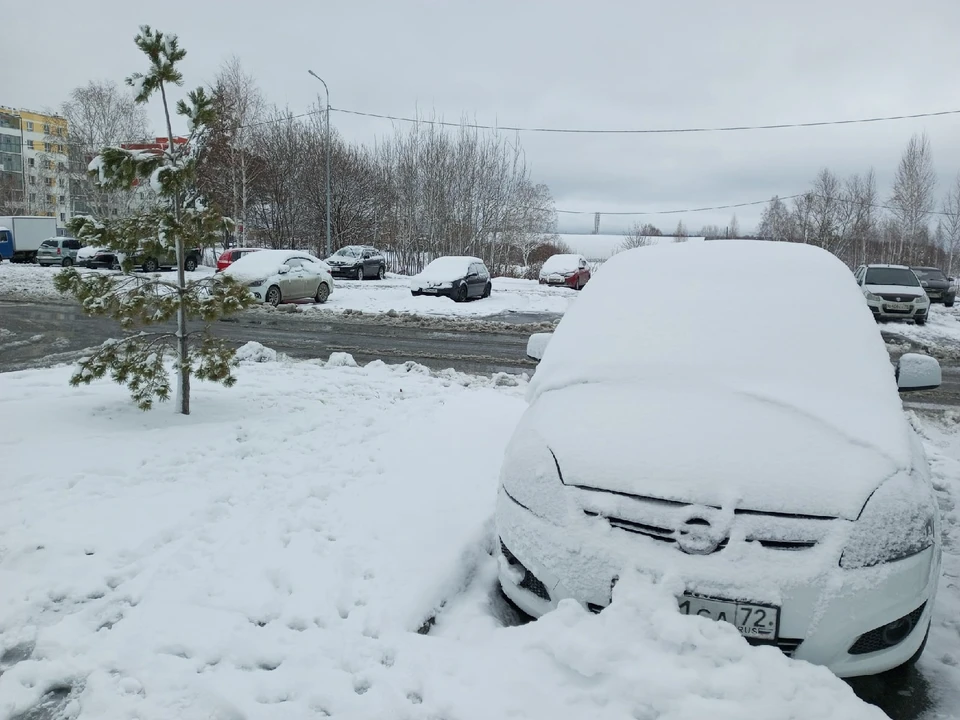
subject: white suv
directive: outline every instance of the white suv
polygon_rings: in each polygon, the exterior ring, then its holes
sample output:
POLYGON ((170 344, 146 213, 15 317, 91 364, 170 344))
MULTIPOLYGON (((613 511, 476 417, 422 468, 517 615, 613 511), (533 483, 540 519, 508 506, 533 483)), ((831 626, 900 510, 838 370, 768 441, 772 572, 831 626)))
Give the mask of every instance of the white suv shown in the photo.
POLYGON ((876 320, 912 320, 918 325, 924 325, 928 317, 930 305, 930 301, 915 273, 908 266, 883 264, 863 265, 855 273, 855 277, 876 320))

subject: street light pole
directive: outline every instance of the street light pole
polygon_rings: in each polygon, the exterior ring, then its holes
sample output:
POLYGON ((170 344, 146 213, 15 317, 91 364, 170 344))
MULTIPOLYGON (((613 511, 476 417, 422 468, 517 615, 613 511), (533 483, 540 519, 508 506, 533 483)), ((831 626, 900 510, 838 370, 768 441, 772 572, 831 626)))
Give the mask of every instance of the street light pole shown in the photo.
POLYGON ((330 99, 328 87, 324 80, 311 70, 307 70, 309 74, 318 80, 323 84, 326 94, 326 128, 325 137, 326 173, 326 206, 325 210, 326 228, 326 256, 328 257, 332 254, 331 239, 331 172, 330 121, 330 99))

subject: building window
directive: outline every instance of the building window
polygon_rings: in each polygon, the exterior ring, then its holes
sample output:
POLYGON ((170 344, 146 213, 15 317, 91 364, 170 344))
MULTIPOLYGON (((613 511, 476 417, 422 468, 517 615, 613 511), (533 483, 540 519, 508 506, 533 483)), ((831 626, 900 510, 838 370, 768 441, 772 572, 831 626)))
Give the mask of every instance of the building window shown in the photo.
POLYGON ((58 144, 57 147, 57 152, 61 154, 64 152, 62 144, 58 144))
POLYGON ((49 143, 44 143, 44 151, 46 152, 50 152, 51 150, 51 144, 49 143))
POLYGON ((50 125, 48 124, 44 124, 43 127, 43 133, 47 135, 51 134, 50 133, 50 125))
POLYGON ((35 159, 33 158, 29 158, 28 161, 28 167, 32 168, 35 167, 35 159))
POLYGON ((57 170, 62 172, 66 170, 66 164, 62 162, 58 162, 57 165, 57 170))
POLYGON ((63 135, 63 129, 61 126, 57 126, 56 131, 56 135, 61 136, 63 135))
POLYGON ((36 176, 32 175, 30 177, 29 183, 30 181, 30 185, 35 185, 36 183, 36 176))
POLYGON ((66 199, 65 195, 60 195, 58 198, 58 203, 62 205, 66 203, 66 199))
POLYGON ((31 121, 27 121, 26 124, 26 130, 32 132, 34 129, 34 123, 31 121))
POLYGON ((62 187, 66 187, 66 181, 64 178, 60 178, 59 181, 59 186, 62 187))
POLYGON ((56 196, 54 195, 49 195, 47 196, 48 200, 48 203, 52 205, 56 204, 56 196))
POLYGON ((61 212, 60 215, 60 221, 62 222, 66 222, 66 213, 61 212))
POLYGON ((32 150, 35 149, 33 140, 28 140, 27 143, 27 147, 32 150))
POLYGON ((30 193, 29 196, 30 203, 35 203, 36 201, 36 193, 30 193))

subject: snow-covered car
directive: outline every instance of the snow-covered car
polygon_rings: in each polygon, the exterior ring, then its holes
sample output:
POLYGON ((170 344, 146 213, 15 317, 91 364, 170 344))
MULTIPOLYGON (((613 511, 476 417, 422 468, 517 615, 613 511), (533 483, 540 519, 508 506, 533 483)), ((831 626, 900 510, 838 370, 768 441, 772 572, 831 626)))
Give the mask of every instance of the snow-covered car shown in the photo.
POLYGON ((451 297, 455 302, 464 302, 470 299, 490 297, 492 290, 490 274, 482 260, 475 257, 465 256, 446 256, 434 260, 426 266, 422 272, 412 277, 410 281, 411 294, 415 296, 426 295, 451 297))
POLYGON ((371 246, 345 246, 324 261, 330 266, 333 277, 339 277, 360 280, 372 278, 383 280, 386 272, 386 259, 382 252, 371 246))
POLYGON ((895 368, 846 266, 824 250, 802 244, 732 241, 720 243, 674 244, 624 252, 609 260, 590 288, 566 313, 547 344, 541 334, 530 339, 530 352, 542 357, 528 391, 529 404, 504 454, 497 505, 499 579, 504 593, 528 615, 542 616, 567 597, 598 613, 609 604, 620 573, 638 571, 662 582, 676 595, 679 612, 732 623, 751 643, 771 645, 796 658, 824 665, 841 677, 874 674, 916 661, 924 646, 941 568, 940 519, 923 448, 903 411, 897 390, 937 388, 942 377, 936 359, 906 354, 895 368), (749 321, 734 328, 705 311, 720 299, 731 307, 752 307, 749 321), (782 288, 785 278, 790 287, 817 288, 800 303, 782 288), (684 277, 684 293, 676 293, 676 278, 684 277))
POLYGON ((539 277, 540 284, 564 286, 579 290, 591 279, 591 271, 586 260, 582 255, 572 254, 557 254, 548 258, 542 266, 539 277))
POLYGON ((261 250, 254 253, 249 253, 234 262, 223 271, 223 275, 230 276, 247 287, 256 300, 276 306, 281 303, 312 298, 316 303, 325 303, 333 291, 334 283, 326 263, 302 251, 278 250, 261 250))
POLYGON ((91 267, 91 262, 96 255, 104 250, 104 248, 92 246, 83 246, 77 251, 76 262, 77 265, 85 267, 91 267))
POLYGON ((918 325, 925 325, 929 313, 930 301, 924 290, 918 277, 909 267, 900 265, 875 264, 861 266, 854 274, 869 308, 877 320, 912 320, 918 325))
POLYGON ((918 278, 931 303, 941 303, 948 307, 953 307, 956 301, 957 287, 955 281, 947 277, 943 271, 934 267, 911 267, 911 269, 918 278))

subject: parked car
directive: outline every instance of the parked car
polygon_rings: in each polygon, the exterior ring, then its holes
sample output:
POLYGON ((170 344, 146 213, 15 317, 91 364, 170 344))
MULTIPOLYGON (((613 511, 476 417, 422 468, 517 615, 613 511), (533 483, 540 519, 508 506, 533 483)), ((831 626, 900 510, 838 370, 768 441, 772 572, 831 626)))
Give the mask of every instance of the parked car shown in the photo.
POLYGON ((261 250, 261 248, 236 248, 229 249, 222 253, 218 258, 216 272, 221 272, 243 256, 249 253, 261 250))
POLYGON ((42 266, 58 265, 64 267, 68 267, 76 264, 78 253, 81 249, 81 245, 79 241, 73 238, 55 237, 43 241, 37 251, 37 263, 42 266))
POLYGON ((955 303, 957 288, 954 282, 945 275, 940 269, 931 267, 911 267, 912 271, 916 274, 931 303, 941 303, 948 307, 953 307, 955 303))
POLYGON ((304 252, 283 250, 262 250, 255 253, 247 253, 224 270, 223 273, 246 285, 256 300, 276 306, 280 303, 312 298, 316 303, 325 303, 333 291, 334 283, 327 264, 304 252))
POLYGON ((924 648, 941 571, 940 516, 923 447, 904 414, 897 391, 937 388, 942 378, 938 362, 926 355, 904 354, 895 369, 846 268, 835 256, 811 245, 731 240, 723 243, 672 244, 623 252, 609 260, 586 294, 570 307, 547 343, 541 333, 531 338, 528 352, 541 359, 528 390, 529 405, 508 444, 501 471, 496 513, 499 580, 504 593, 528 615, 541 616, 568 598, 597 613, 616 600, 618 575, 627 568, 651 579, 668 578, 680 612, 732 623, 751 643, 774 646, 795 658, 826 666, 840 677, 875 674, 915 662, 924 648), (703 308, 715 306, 717 297, 731 307, 751 307, 750 323, 735 334, 703 308), (678 277, 684 278, 684 292, 675 292, 678 277))
POLYGON ((435 259, 420 273, 411 278, 410 287, 413 296, 429 295, 450 297, 457 302, 464 302, 472 298, 488 298, 493 290, 490 275, 482 260, 474 257, 462 256, 448 256, 435 259))
MULTIPOLYGON (((176 267, 176 259, 174 253, 170 252, 155 257, 151 254, 138 255, 133 258, 133 268, 141 270, 146 273, 152 273, 162 269, 171 269, 176 267)), ((99 268, 108 268, 119 271, 126 256, 122 253, 113 250, 103 249, 96 253, 86 263, 86 267, 99 268)), ((184 270, 190 272, 195 271, 202 261, 202 248, 189 248, 186 253, 184 261, 184 270)))
POLYGON ((374 247, 366 246, 347 246, 340 249, 325 261, 329 266, 333 276, 359 280, 374 278, 382 280, 385 276, 386 270, 386 261, 383 253, 374 247))
POLYGON ((550 257, 543 264, 539 277, 540 284, 564 286, 579 290, 591 279, 591 271, 586 260, 582 255, 570 254, 558 254, 550 257))
POLYGON ((912 320, 918 325, 924 325, 928 317, 930 302, 916 274, 908 266, 875 264, 862 266, 856 271, 855 276, 870 309, 877 321, 890 320, 912 320))
POLYGON ((103 248, 88 245, 82 247, 77 253, 75 260, 75 262, 78 266, 91 267, 91 262, 95 256, 104 250, 103 248))

